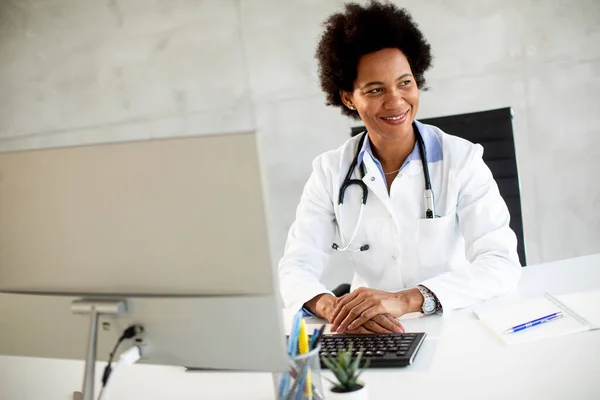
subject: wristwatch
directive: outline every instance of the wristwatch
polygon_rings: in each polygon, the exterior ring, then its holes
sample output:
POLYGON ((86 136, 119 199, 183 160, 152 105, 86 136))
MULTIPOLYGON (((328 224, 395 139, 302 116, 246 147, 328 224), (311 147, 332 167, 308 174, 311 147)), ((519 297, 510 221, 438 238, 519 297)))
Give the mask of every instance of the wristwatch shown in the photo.
POLYGON ((436 313, 441 307, 439 302, 433 293, 427 288, 421 285, 417 285, 417 289, 419 290, 422 295, 424 299, 422 309, 423 314, 428 315, 436 313))

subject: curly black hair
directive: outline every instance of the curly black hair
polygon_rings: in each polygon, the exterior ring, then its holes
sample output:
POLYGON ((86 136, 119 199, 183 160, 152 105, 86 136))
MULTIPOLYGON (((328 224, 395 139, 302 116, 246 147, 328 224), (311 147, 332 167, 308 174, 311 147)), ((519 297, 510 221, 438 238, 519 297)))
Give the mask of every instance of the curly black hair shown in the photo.
POLYGON ((430 46, 408 12, 392 4, 373 1, 367 6, 351 3, 346 4, 344 12, 333 14, 324 22, 325 30, 319 42, 315 56, 319 64, 319 76, 322 88, 326 95, 326 105, 341 107, 343 114, 359 120, 358 111, 348 109, 343 103, 339 91, 352 91, 357 74, 357 65, 361 56, 387 48, 399 48, 406 57, 410 65, 418 87, 422 90, 426 90, 424 74, 430 67, 433 59, 430 46))

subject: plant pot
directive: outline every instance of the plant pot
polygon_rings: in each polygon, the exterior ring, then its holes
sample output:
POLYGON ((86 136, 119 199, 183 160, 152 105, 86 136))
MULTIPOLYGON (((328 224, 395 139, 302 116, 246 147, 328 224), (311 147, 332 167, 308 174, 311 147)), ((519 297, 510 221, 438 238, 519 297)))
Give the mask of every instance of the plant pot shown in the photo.
POLYGON ((346 392, 340 393, 331 391, 331 389, 327 391, 326 396, 326 400, 369 400, 368 390, 368 386, 364 386, 360 389, 352 392, 346 392))

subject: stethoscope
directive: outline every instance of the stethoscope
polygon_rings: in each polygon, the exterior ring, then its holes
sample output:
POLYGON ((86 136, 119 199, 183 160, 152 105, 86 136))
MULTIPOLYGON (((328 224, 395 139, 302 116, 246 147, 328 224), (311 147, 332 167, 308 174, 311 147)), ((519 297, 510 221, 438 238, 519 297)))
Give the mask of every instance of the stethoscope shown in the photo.
MULTIPOLYGON (((347 245, 341 247, 335 243, 332 244, 332 248, 339 251, 348 251, 355 252, 368 250, 370 246, 366 244, 357 249, 350 249, 359 231, 361 224, 368 195, 368 188, 362 180, 366 174, 363 162, 360 166, 361 179, 351 179, 352 175, 358 164, 358 158, 364 142, 367 138, 368 132, 365 131, 360 139, 355 156, 349 168, 346 176, 340 188, 338 200, 339 208, 339 215, 341 215, 343 206, 344 196, 347 188, 353 185, 357 185, 361 187, 362 191, 362 199, 357 223, 350 240, 347 245)), ((423 139, 416 125, 413 122, 413 128, 419 148, 424 173, 425 185, 424 199, 425 203, 425 219, 431 219, 435 218, 434 200, 434 194, 432 190, 429 171, 427 163, 426 151, 423 139)), ((340 230, 340 238, 343 245, 343 231, 339 220, 340 230)))

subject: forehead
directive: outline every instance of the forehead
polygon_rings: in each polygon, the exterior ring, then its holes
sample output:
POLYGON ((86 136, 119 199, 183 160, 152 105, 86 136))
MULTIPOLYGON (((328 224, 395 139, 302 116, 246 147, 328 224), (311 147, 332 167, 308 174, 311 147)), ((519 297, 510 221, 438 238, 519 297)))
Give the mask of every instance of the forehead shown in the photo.
POLYGON ((357 75, 356 84, 365 83, 372 81, 378 81, 395 80, 403 74, 408 73, 412 74, 409 62, 403 53, 399 49, 393 48, 389 48, 380 50, 376 52, 365 54, 359 60, 357 67, 357 75))

